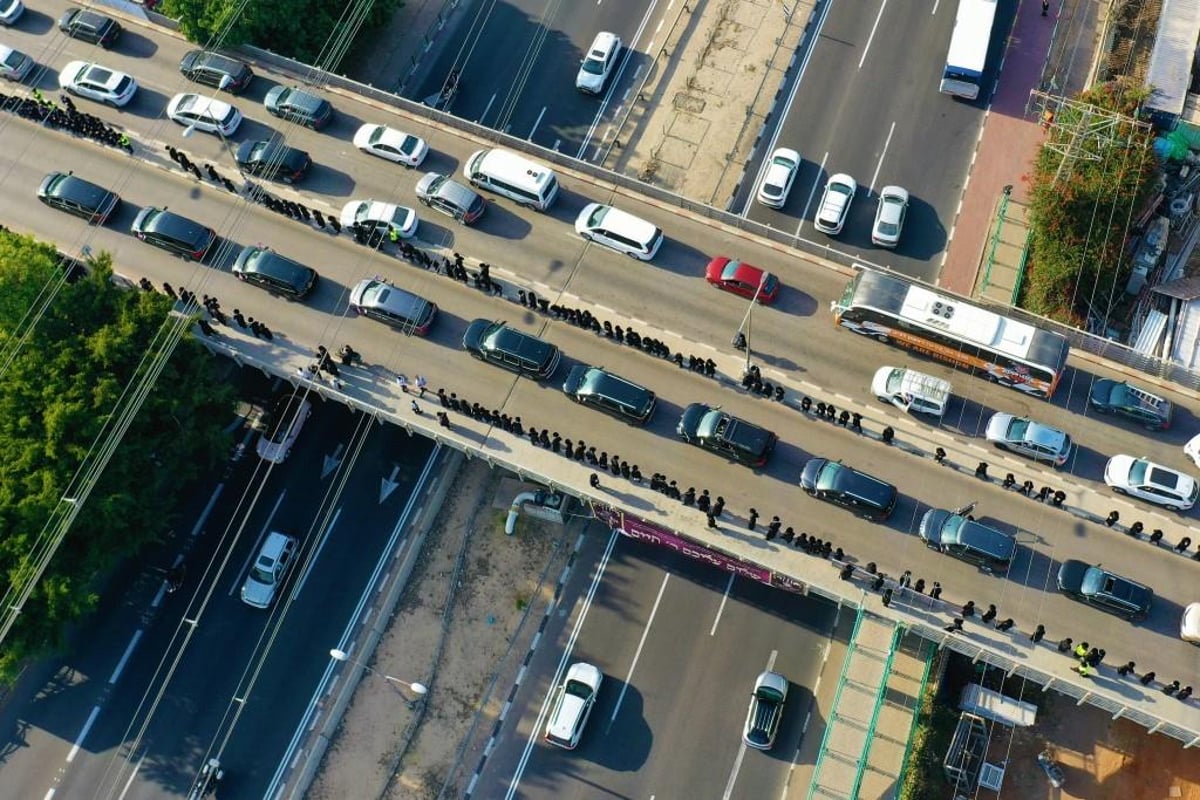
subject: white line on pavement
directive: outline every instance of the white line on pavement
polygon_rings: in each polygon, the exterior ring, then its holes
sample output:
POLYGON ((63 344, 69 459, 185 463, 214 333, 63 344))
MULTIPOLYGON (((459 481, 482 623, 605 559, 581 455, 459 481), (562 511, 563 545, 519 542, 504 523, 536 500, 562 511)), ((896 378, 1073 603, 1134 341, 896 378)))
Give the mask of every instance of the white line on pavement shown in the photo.
POLYGON ((820 163, 818 175, 811 189, 799 222, 794 235, 798 238, 808 216, 813 200, 820 186, 820 178, 825 172, 825 168, 829 153, 825 152, 820 163))
POLYGON ((71 763, 79 752, 82 744, 98 716, 100 710, 100 706, 94 706, 91 711, 88 718, 76 739, 66 759, 67 763, 71 763))
POLYGON ((875 186, 892 137, 895 129, 896 124, 894 120, 890 127, 881 153, 868 191, 872 193, 875 191, 875 186))
POLYGON ((610 729, 617 716, 626 693, 631 683, 633 675, 666 587, 670 577, 670 573, 666 573, 664 577, 654 604, 626 676, 625 681, 606 730, 610 729))
POLYGON ((726 588, 724 592, 710 631, 710 637, 714 636, 728 598, 735 577, 735 573, 730 573, 726 588))
POLYGON ((865 47, 864 48, 857 67, 861 70, 866 58, 882 16, 886 7, 886 0, 884 0, 881 4, 875 21, 873 25, 865 47))
POLYGON ((138 643, 143 633, 143 629, 138 629, 131 638, 122 656, 109 679, 109 684, 115 684, 127 663, 138 643))
MULTIPOLYGON (((739 751, 727 782, 722 798, 722 800, 730 800, 736 781, 738 775, 748 748, 744 741, 740 745, 739 751)), ((772 650, 766 666, 766 671, 772 671, 776 662, 778 654, 778 650, 772 650)))

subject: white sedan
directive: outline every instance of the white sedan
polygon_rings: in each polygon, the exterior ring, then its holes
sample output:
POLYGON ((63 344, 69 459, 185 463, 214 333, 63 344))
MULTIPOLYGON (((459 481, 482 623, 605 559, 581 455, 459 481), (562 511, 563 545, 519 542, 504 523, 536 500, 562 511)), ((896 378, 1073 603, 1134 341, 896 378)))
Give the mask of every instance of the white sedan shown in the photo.
POLYGON ((418 217, 413 209, 385 202, 373 200, 358 201, 353 199, 342 208, 339 220, 343 227, 348 228, 358 225, 366 228, 368 235, 387 236, 391 231, 395 231, 398 238, 407 239, 414 235, 418 226, 418 217))
POLYGON ((419 137, 382 125, 364 124, 357 131, 353 140, 354 145, 362 151, 390 161, 410 167, 417 167, 424 161, 429 149, 427 143, 419 137))
POLYGON ((1110 458, 1105 468, 1104 478, 1107 485, 1117 493, 1130 495, 1175 511, 1186 511, 1194 505, 1200 492, 1200 485, 1191 477, 1173 469, 1127 455, 1117 455, 1110 458))
POLYGON ((881 190, 872 232, 872 242, 876 245, 884 247, 897 247, 903 227, 909 202, 909 193, 900 186, 886 186, 881 190))
POLYGON ((177 123, 189 128, 226 137, 231 136, 241 124, 242 116, 238 109, 226 102, 203 95, 192 93, 181 93, 174 96, 167 105, 167 116, 177 123))
POLYGON ((80 61, 71 61, 59 74, 59 84, 62 89, 72 94, 117 107, 122 107, 130 102, 137 90, 138 84, 132 76, 97 64, 80 61))
POLYGON ((788 148, 779 148, 771 156, 757 192, 757 199, 761 204, 774 208, 782 208, 785 204, 795 179, 801 160, 799 152, 788 148))

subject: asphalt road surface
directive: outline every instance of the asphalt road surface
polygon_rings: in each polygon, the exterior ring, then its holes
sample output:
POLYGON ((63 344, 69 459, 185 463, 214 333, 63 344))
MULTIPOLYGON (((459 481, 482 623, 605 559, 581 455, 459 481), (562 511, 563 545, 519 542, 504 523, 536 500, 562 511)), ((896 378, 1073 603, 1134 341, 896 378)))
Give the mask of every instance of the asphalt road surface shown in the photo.
MULTIPOLYGON (((766 160, 777 146, 798 150, 804 160, 785 208, 776 211, 754 202, 755 181, 746 186, 742 200, 751 219, 830 246, 871 263, 885 265, 905 275, 930 282, 937 279, 984 116, 988 88, 977 102, 965 102, 937 92, 958 3, 883 3, 865 10, 858 3, 833 1, 816 9, 795 87, 783 109, 784 117, 759 155, 766 160), (831 238, 812 227, 825 181, 834 173, 849 173, 859 184, 843 233, 831 238), (910 192, 910 203, 901 242, 894 251, 872 245, 870 236, 880 188, 897 183, 910 192)), ((1011 26, 1015 10, 997 15, 987 85, 991 84, 1001 56, 1005 33, 1011 26)))
POLYGON ((564 592, 564 604, 533 660, 505 724, 506 734, 489 758, 474 792, 480 797, 593 798, 600 792, 613 797, 719 797, 752 798, 780 796, 798 747, 837 611, 830 603, 777 591, 676 554, 619 536, 614 544, 604 535, 592 535, 564 592), (548 744, 542 739, 552 687, 577 660, 596 665, 606 675, 579 747, 572 752, 548 744), (750 694, 756 675, 770 667, 791 681, 785 713, 774 750, 762 753, 744 746, 740 740, 750 694))

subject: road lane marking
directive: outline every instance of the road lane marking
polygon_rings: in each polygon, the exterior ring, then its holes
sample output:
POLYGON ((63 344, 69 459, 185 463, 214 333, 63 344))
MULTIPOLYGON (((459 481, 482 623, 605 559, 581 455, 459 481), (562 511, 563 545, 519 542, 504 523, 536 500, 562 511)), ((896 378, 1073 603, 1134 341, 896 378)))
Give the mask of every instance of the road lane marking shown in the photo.
POLYGON ((821 184, 819 177, 825 173, 826 164, 829 154, 827 150, 820 161, 818 178, 814 182, 806 202, 799 222, 796 229, 795 236, 799 237, 806 221, 815 196, 821 184))
POLYGON ((542 120, 547 109, 547 107, 543 106, 528 135, 527 141, 532 141, 534 135, 542 120))
POLYGON ((710 637, 714 636, 732 587, 735 576, 735 574, 731 572, 724 592, 710 631, 710 637))
POLYGON ((886 7, 887 0, 883 0, 881 4, 875 21, 873 25, 859 62, 857 67, 861 70, 863 66, 884 11, 886 7))
POLYGON ((324 533, 320 538, 315 552, 311 554, 305 563, 300 579, 293 588, 289 597, 289 601, 294 601, 299 597, 308 577, 312 573, 325 545, 332 536, 340 516, 341 508, 339 507, 335 512, 334 516, 324 533))
POLYGON ((138 643, 144 631, 139 628, 131 638, 121 658, 115 668, 108 682, 110 685, 116 683, 138 643))
POLYGON ((76 739, 66 759, 66 763, 72 763, 80 750, 82 744, 96 720, 100 712, 100 708, 98 705, 93 707, 84 725, 76 739))
MULTIPOLYGON (((723 794, 722 800, 730 800, 734 787, 748 748, 744 741, 742 741, 723 794)), ((767 663, 766 671, 773 671, 778 654, 778 650, 772 650, 767 663)))
POLYGON ((625 681, 606 730, 606 734, 610 729, 617 716, 626 693, 631 683, 632 677, 639 659, 670 577, 670 573, 666 573, 664 577, 654 604, 626 676, 625 681))
POLYGON ((874 173, 872 179, 869 189, 869 193, 873 193, 884 160, 896 125, 895 121, 893 121, 890 128, 887 136, 874 173))

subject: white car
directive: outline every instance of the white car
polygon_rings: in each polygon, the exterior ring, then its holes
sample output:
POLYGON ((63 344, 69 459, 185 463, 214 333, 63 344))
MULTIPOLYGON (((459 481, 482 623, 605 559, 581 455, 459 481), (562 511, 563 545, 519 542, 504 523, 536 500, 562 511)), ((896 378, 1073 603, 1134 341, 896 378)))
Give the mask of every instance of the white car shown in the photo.
POLYGON ((574 749, 578 746, 582 733, 595 702, 603 679, 601 671, 596 666, 578 661, 569 668, 562 685, 556 688, 556 698, 545 728, 544 737, 549 743, 568 749, 574 749))
POLYGON ((196 93, 180 93, 173 97, 167 107, 167 115, 175 122, 189 128, 226 137, 231 136, 239 127, 243 118, 238 110, 227 102, 196 93))
POLYGON ((1200 602, 1195 602, 1188 605, 1184 610, 1180 624, 1180 635, 1181 639, 1200 646, 1200 602))
POLYGON ((575 85, 577 90, 594 95, 601 94, 619 59, 622 49, 622 41, 617 34, 609 32, 601 32, 595 38, 584 59, 577 74, 575 85))
POLYGON ((22 0, 0 0, 0 25, 9 26, 13 25, 22 15, 25 9, 22 0))
POLYGON ((110 69, 101 65, 82 61, 71 61, 59 74, 59 86, 69 93, 117 107, 122 107, 129 103, 137 90, 138 85, 133 77, 125 73, 110 69))
POLYGON ((375 234, 386 236, 394 230, 399 238, 406 239, 414 235, 418 226, 418 218, 414 209, 374 200, 359 201, 355 200, 345 204, 340 214, 339 221, 343 227, 349 228, 356 224, 366 227, 368 235, 375 234))
POLYGON ((654 258, 663 241, 663 232, 655 225, 614 207, 597 203, 590 203, 581 210, 575 222, 575 231, 583 238, 603 245, 642 261, 648 261, 654 258))
POLYGON ((801 160, 799 152, 788 148, 779 148, 771 156, 757 192, 758 202, 771 208, 782 208, 785 204, 794 182, 801 160))
POLYGON ((357 131, 353 139, 354 145, 363 152, 410 167, 417 167, 424 161, 429 149, 428 144, 421 138, 383 125, 371 124, 364 124, 357 131))
POLYGON ((1191 477, 1175 470, 1149 461, 1122 454, 1111 457, 1106 465, 1104 475, 1105 483, 1117 493, 1130 495, 1154 504, 1161 505, 1173 511, 1186 511, 1194 505, 1200 492, 1200 485, 1191 477))
POLYGON ((299 394, 283 395, 276 402, 273 408, 264 416, 261 425, 263 431, 256 448, 258 454, 263 460, 278 464, 286 460, 304 425, 311 413, 311 404, 299 394))
POLYGON ((905 219, 909 200, 909 193, 900 186, 886 186, 881 190, 872 231, 872 241, 876 246, 895 248, 899 242, 905 219))
POLYGON ((293 537, 277 532, 270 532, 267 537, 241 589, 241 599, 249 606, 265 609, 269 607, 293 560, 297 547, 297 540, 293 537))
POLYGON ((1186 443, 1184 447, 1184 453, 1200 468, 1200 434, 1197 434, 1186 443))
POLYGON ((839 234, 843 229, 851 203, 857 191, 857 184, 854 178, 847 174, 840 173, 832 176, 827 181, 814 222, 817 229, 831 236, 839 234))

